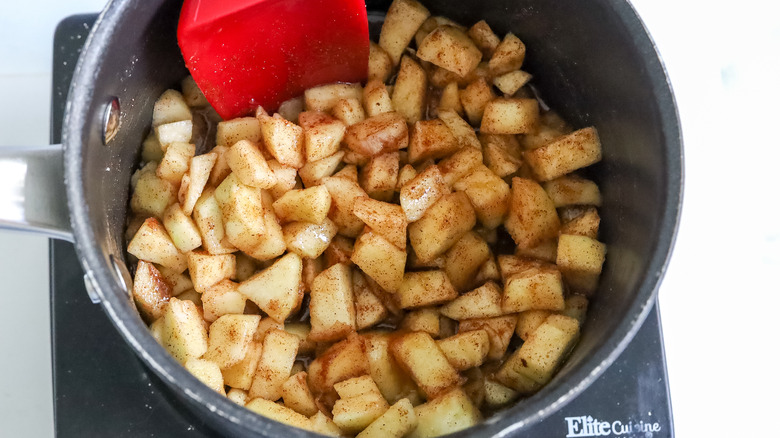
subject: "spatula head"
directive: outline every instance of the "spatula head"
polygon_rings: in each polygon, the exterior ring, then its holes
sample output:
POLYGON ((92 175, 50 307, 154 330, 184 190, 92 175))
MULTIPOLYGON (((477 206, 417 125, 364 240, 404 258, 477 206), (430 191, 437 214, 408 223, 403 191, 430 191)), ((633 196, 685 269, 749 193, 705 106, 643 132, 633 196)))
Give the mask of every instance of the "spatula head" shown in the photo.
POLYGON ((228 119, 244 115, 252 111, 259 105, 272 112, 284 101, 302 94, 305 89, 319 85, 336 82, 356 82, 365 80, 367 73, 369 46, 368 24, 365 3, 360 0, 184 0, 178 27, 178 41, 187 67, 208 100, 222 118, 228 119))

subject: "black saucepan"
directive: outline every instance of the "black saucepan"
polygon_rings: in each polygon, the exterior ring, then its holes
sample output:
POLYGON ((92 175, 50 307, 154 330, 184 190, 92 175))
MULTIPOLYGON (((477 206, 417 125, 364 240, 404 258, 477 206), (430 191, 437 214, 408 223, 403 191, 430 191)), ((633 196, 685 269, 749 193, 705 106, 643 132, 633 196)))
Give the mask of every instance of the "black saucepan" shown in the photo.
MULTIPOLYGON (((592 302, 579 344, 555 379, 536 394, 486 420, 482 426, 459 433, 463 436, 504 436, 537 422, 578 395, 608 367, 632 338, 652 306, 672 248, 680 212, 682 184, 682 143, 675 104, 666 73, 653 43, 631 5, 625 0, 422 0, 431 11, 468 25, 484 18, 498 34, 515 32, 529 47, 525 69, 535 74, 534 84, 546 102, 576 127, 596 125, 602 138, 604 157, 591 174, 601 188, 603 198, 601 238, 609 247, 599 290, 592 302)), ((0 163, 25 163, 27 173, 19 189, 27 196, 16 218, 0 212, 0 226, 20 225, 74 240, 88 286, 139 358, 187 405, 214 428, 228 436, 307 436, 306 432, 257 416, 207 388, 180 366, 151 336, 128 295, 131 280, 125 261, 124 231, 131 175, 140 158, 140 146, 149 126, 154 100, 187 74, 176 43, 175 32, 181 0, 119 0, 111 2, 97 20, 78 64, 70 90, 63 129, 64 166, 58 166, 63 152, 56 147, 24 151, 15 157, 1 156, 0 163), (112 109, 119 126, 112 140, 104 144, 105 126, 112 109), (63 206, 61 171, 63 167, 68 207, 63 206), (49 186, 42 185, 40 175, 48 175, 49 186)), ((390 1, 368 1, 369 11, 384 11, 390 1)))

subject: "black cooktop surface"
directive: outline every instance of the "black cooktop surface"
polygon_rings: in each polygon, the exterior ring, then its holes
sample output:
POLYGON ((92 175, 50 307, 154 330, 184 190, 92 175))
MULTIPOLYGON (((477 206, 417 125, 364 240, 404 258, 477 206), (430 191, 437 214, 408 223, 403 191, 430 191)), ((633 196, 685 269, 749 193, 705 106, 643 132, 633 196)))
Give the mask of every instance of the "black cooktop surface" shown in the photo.
MULTIPOLYGON (((167 389, 136 357, 115 329, 100 306, 91 302, 84 285, 83 273, 72 245, 61 241, 50 241, 55 433, 58 438, 139 437, 219 437, 165 393, 167 389)), ((660 320, 656 305, 634 340, 609 369, 580 396, 540 423, 516 435, 525 437, 627 437, 662 438, 674 436, 660 320)), ((52 101, 52 142, 59 143, 66 96, 78 54, 97 15, 78 15, 64 19, 55 31, 54 46, 52 101)))

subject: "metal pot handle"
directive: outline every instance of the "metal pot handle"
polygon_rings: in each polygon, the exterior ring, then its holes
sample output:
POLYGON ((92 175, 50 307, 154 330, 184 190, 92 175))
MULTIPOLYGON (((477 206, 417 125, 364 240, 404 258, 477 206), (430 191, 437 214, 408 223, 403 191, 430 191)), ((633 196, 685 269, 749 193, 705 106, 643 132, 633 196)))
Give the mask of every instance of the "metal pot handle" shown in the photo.
POLYGON ((63 160, 63 148, 61 144, 36 147, 0 147, 0 229, 16 230, 47 235, 51 237, 73 242, 73 237, 68 210, 64 179, 63 160))

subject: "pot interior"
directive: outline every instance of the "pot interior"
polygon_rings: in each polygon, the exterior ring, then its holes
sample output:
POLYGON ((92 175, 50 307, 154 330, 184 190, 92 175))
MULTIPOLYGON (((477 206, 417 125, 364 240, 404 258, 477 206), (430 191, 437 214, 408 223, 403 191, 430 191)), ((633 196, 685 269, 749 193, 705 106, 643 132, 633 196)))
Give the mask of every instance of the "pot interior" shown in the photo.
MULTIPOLYGON (((579 343, 559 375, 541 391, 491 418, 478 432, 491 434, 508 427, 517 428, 538 420, 584 388, 622 349, 649 311, 673 241, 679 211, 681 176, 681 148, 676 111, 667 78, 650 39, 628 3, 603 0, 584 2, 577 0, 472 0, 468 1, 422 0, 433 14, 446 16, 468 26, 484 18, 499 36, 513 31, 527 46, 525 69, 534 75, 533 84, 545 102, 576 128, 595 125, 602 139, 604 158, 588 175, 598 183, 602 196, 600 240, 608 245, 608 253, 599 289, 592 301, 579 343)), ((124 232, 131 176, 140 159, 141 144, 149 129, 154 101, 167 88, 176 87, 186 73, 174 36, 180 1, 130 0, 111 4, 94 33, 74 78, 64 132, 69 199, 79 255, 102 293, 103 304, 117 326, 147 364, 171 385, 191 391, 188 397, 212 416, 234 416, 225 426, 231 435, 249 430, 301 434, 278 425, 273 426, 211 392, 181 369, 150 336, 122 285, 125 256, 124 232), (118 135, 107 147, 101 143, 103 108, 116 95, 121 104, 121 123, 118 135)), ((385 11, 390 1, 366 1, 370 11, 385 11)))

